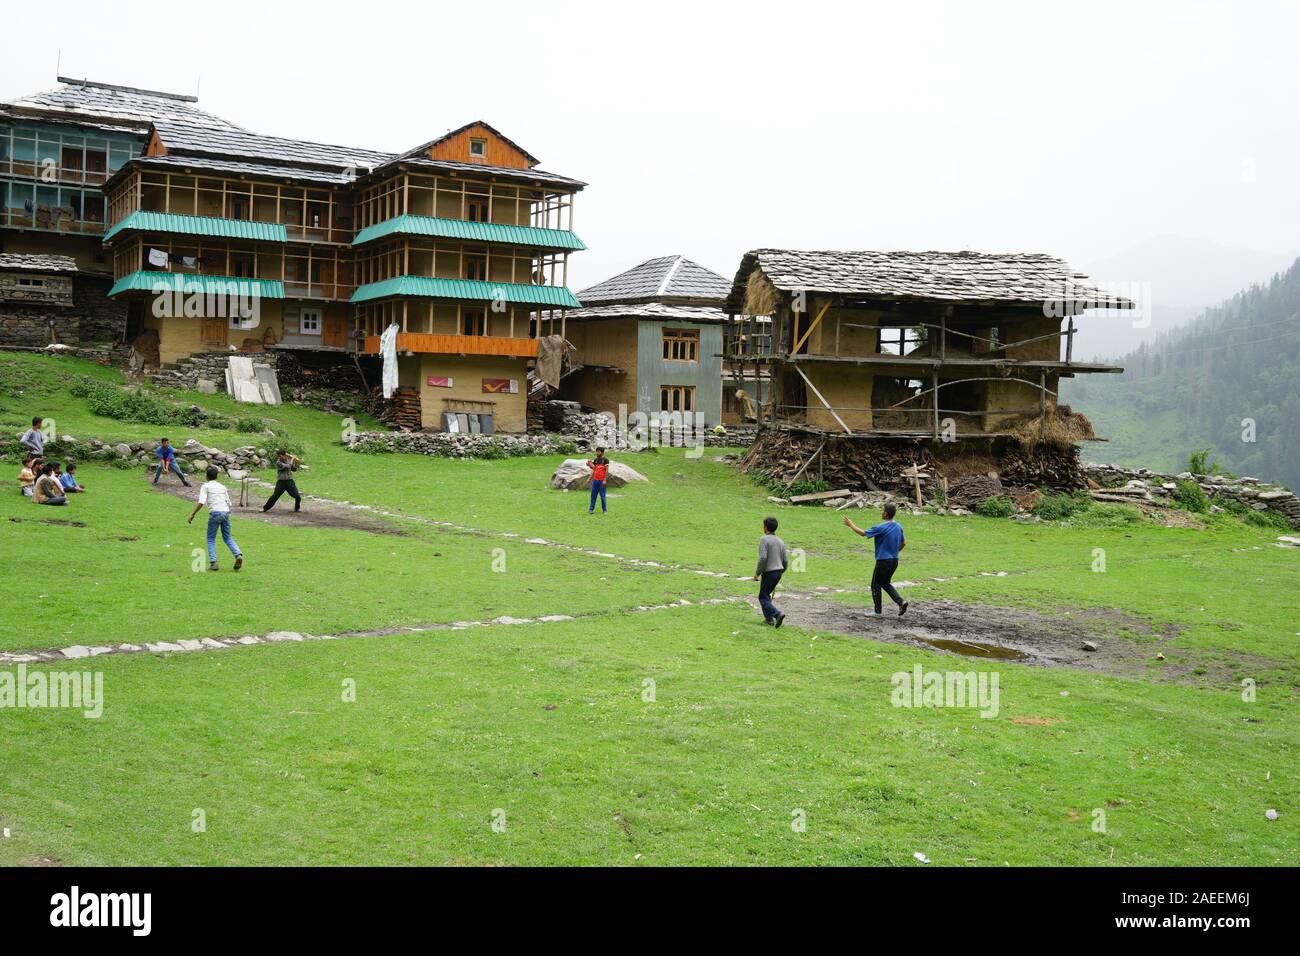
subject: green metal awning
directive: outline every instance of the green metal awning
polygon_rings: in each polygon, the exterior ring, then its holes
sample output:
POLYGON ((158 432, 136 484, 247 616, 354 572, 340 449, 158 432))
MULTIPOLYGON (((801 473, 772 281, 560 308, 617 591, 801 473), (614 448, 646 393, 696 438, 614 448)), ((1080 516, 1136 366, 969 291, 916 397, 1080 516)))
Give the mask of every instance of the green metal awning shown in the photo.
POLYGON ((353 304, 384 298, 402 296, 488 301, 501 300, 513 303, 580 309, 581 304, 569 289, 564 287, 493 282, 482 280, 457 279, 411 276, 402 276, 358 287, 350 299, 353 304))
POLYGON ((405 214, 364 228, 353 241, 354 246, 395 234, 404 234, 488 242, 497 242, 536 247, 570 250, 585 250, 585 244, 571 231, 528 226, 522 226, 405 214))
POLYGON ((111 297, 125 292, 140 291, 153 293, 172 292, 238 296, 248 298, 255 295, 267 299, 285 299, 284 285, 282 281, 219 276, 143 271, 137 271, 119 279, 107 294, 111 297))
POLYGON ((286 227, 280 224, 210 217, 182 215, 144 211, 135 211, 108 230, 104 237, 105 242, 110 241, 118 232, 130 230, 273 242, 287 242, 288 238, 286 227))

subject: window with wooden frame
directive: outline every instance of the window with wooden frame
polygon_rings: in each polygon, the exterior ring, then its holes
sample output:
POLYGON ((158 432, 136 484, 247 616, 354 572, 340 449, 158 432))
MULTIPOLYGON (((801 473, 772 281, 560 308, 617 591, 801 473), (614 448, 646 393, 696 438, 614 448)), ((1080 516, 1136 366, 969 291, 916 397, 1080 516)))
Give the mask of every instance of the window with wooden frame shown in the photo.
POLYGON ((487 280, 487 261, 485 256, 466 256, 464 260, 465 272, 465 278, 473 280, 487 280))
POLYGON ((480 222, 487 222, 489 218, 489 200, 483 196, 478 198, 469 198, 466 202, 466 217, 469 221, 480 222))
POLYGON ((318 309, 303 309, 300 311, 299 324, 299 328, 300 334, 307 335, 321 335, 322 331, 322 312, 318 309))
POLYGON ((464 335, 470 335, 483 336, 487 334, 487 322, 486 311, 482 309, 462 309, 462 331, 464 335))
POLYGON ((471 138, 469 142, 469 154, 472 159, 485 159, 487 152, 487 140, 482 138, 471 138))
POLYGON ((229 275, 239 278, 253 278, 255 274, 255 256, 248 254, 231 253, 229 258, 231 271, 229 275))
POLYGON ((660 387, 661 397, 661 411, 668 412, 689 412, 694 410, 696 386, 671 386, 665 385, 660 387))
POLYGON ((699 330, 677 329, 664 329, 662 336, 662 357, 664 361, 673 362, 698 362, 699 344, 699 330))
POLYGON ((880 338, 879 353, 884 354, 905 355, 916 349, 920 342, 921 338, 919 329, 915 327, 883 327, 879 329, 880 338))

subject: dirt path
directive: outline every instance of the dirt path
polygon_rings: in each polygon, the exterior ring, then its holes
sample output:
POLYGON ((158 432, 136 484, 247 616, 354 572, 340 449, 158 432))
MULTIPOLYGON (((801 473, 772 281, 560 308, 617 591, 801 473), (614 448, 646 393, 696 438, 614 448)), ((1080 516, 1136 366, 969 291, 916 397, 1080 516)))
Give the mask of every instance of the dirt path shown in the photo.
MULTIPOLYGON (((293 511, 293 500, 286 495, 282 497, 270 512, 260 510, 271 494, 261 481, 252 481, 248 490, 248 505, 241 507, 238 503, 238 487, 230 488, 233 518, 263 521, 274 525, 320 528, 331 528, 400 536, 408 534, 399 525, 375 514, 316 497, 309 501, 304 497, 303 511, 293 511)), ((185 487, 167 476, 152 488, 157 491, 195 503, 200 482, 191 481, 191 487, 185 487)), ((151 475, 146 474, 144 480, 152 482, 151 475)))
MULTIPOLYGON (((1177 628, 1156 629, 1141 618, 1115 609, 1063 609, 1060 615, 1049 615, 1025 609, 969 604, 948 600, 928 600, 914 603, 902 618, 888 600, 883 617, 870 616, 870 608, 847 605, 821 594, 780 591, 775 601, 787 615, 786 624, 811 630, 896 643, 983 662, 1006 661, 1046 667, 1066 667, 1165 683, 1235 684, 1239 673, 1257 674, 1284 666, 1277 661, 1219 650, 1212 653, 1169 645, 1179 632, 1177 628), (1084 642, 1090 642, 1097 650, 1084 650, 1084 642)), ((757 609, 757 598, 749 597, 748 602, 757 609)))

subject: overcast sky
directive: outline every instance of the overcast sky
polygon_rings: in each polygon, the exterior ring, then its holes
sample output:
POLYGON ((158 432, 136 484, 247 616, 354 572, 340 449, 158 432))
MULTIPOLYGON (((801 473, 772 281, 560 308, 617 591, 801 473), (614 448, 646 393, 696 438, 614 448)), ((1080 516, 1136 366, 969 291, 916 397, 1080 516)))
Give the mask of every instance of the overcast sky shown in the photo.
POLYGON ((512 3, 95 3, 64 0, 57 4, 7 4, 0 40, 0 100, 52 87, 60 51, 62 74, 176 92, 200 92, 200 106, 260 133, 401 151, 475 118, 487 120, 541 159, 543 168, 585 180, 574 225, 591 249, 572 258, 570 283, 576 290, 652 256, 683 253, 730 277, 745 250, 760 246, 1049 252, 1084 265, 1160 234, 1178 234, 1271 251, 1294 250, 1300 231, 1300 122, 1296 54, 1300 5, 1268 2, 1129 2, 847 3, 796 2, 512 3))

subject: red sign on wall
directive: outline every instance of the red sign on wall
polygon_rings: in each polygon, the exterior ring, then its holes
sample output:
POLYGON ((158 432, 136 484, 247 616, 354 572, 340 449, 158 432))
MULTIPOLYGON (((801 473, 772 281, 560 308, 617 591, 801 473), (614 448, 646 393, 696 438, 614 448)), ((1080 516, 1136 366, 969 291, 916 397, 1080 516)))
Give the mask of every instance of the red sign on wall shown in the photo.
POLYGON ((453 381, 452 377, 430 376, 427 379, 427 385, 431 387, 449 388, 453 387, 453 381))

